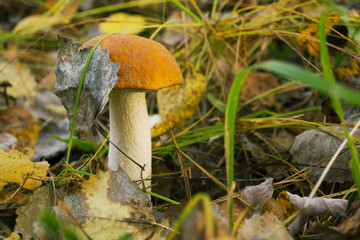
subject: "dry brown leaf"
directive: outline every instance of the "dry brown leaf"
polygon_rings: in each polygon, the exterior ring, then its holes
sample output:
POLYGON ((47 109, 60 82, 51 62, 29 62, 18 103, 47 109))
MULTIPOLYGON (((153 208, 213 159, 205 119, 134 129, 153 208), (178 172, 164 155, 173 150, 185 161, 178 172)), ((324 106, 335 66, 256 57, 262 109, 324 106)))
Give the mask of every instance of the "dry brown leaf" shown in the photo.
MULTIPOLYGON (((244 101, 249 100, 261 94, 278 86, 278 81, 276 77, 269 73, 255 72, 251 72, 246 79, 241 90, 240 99, 244 101)), ((274 96, 270 96, 270 97, 263 98, 258 101, 254 103, 255 107, 255 108, 259 108, 261 106, 273 106, 276 104, 276 100, 274 96)))
POLYGON ((31 147, 35 146, 37 141, 39 130, 39 125, 37 120, 23 107, 17 106, 13 106, 15 107, 10 107, 5 110, 0 111, 0 132, 5 132, 10 134, 14 136, 17 140, 17 144, 18 144, 24 147, 31 147))
POLYGON ((350 236, 357 234, 358 237, 360 233, 360 209, 358 209, 355 214, 350 218, 336 227, 331 227, 335 230, 345 235, 350 236))
POLYGON ((294 205, 297 209, 301 209, 304 214, 311 216, 327 215, 330 216, 342 216, 342 217, 346 216, 346 209, 348 202, 347 200, 341 199, 332 199, 316 197, 311 199, 306 209, 304 208, 305 204, 308 199, 308 197, 301 197, 297 195, 287 192, 287 196, 288 195, 290 200, 294 205))
POLYGON ((255 213, 261 213, 264 205, 272 196, 274 190, 272 185, 273 179, 270 178, 259 184, 260 185, 252 186, 247 186, 241 193, 241 198, 251 205, 251 206, 255 208, 255 213))
MULTIPOLYGON (((23 184, 24 180, 28 174, 33 177, 40 178, 46 176, 49 165, 47 162, 31 162, 30 159, 34 154, 34 150, 27 148, 21 149, 23 148, 12 146, 8 153, 1 149, 0 150, 0 191, 9 183, 14 183, 23 184)), ((26 189, 33 190, 41 186, 42 182, 41 180, 36 180, 29 178, 25 183, 23 187, 26 189)))

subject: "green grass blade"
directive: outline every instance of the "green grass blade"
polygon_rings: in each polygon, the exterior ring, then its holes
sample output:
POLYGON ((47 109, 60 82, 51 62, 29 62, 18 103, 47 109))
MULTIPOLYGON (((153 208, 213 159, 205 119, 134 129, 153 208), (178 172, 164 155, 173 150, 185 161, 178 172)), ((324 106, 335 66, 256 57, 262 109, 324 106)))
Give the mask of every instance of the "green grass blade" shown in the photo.
POLYGON ((233 225, 233 206, 232 189, 234 174, 234 142, 235 128, 236 116, 238 111, 237 106, 238 108, 238 103, 240 91, 247 76, 250 72, 252 68, 246 68, 241 72, 237 75, 231 87, 228 98, 227 102, 225 118, 225 131, 224 135, 225 147, 225 152, 227 172, 227 178, 229 193, 229 220, 230 228, 232 231, 233 225))
POLYGON ((351 160, 351 164, 350 166, 352 175, 356 186, 358 190, 358 194, 360 198, 360 190, 359 192, 360 186, 360 163, 359 158, 354 158, 351 160))
POLYGON ((170 0, 182 10, 195 20, 200 23, 202 23, 202 20, 190 10, 187 8, 177 0, 170 0))
POLYGON ((254 66, 254 68, 259 69, 265 70, 284 77, 292 79, 308 85, 320 91, 321 92, 344 100, 348 103, 356 104, 360 104, 360 93, 350 88, 345 86, 338 83, 333 83, 325 80, 324 78, 293 64, 287 63, 281 61, 273 60, 268 60, 270 61, 265 61, 254 66))
POLYGON ((167 240, 173 240, 176 235, 189 214, 190 214, 193 208, 201 201, 203 201, 204 210, 205 216, 206 228, 206 232, 207 234, 209 229, 213 229, 213 219, 211 203, 209 196, 203 193, 199 193, 194 196, 194 197, 185 207, 178 218, 176 223, 172 231, 167 238, 167 240))
POLYGON ((215 15, 217 10, 218 4, 218 0, 214 0, 213 3, 211 13, 210 17, 211 16, 212 19, 215 15))
POLYGON ((175 205, 181 205, 179 204, 181 203, 176 201, 165 197, 152 192, 147 191, 148 194, 152 196, 163 200, 175 205))

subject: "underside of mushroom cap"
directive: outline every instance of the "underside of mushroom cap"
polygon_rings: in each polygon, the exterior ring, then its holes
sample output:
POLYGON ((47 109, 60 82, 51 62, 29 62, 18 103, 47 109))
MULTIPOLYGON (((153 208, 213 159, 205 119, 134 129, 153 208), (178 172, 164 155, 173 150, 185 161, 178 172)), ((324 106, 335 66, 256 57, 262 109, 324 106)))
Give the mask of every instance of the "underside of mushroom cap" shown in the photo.
MULTIPOLYGON (((166 48, 157 42, 141 37, 135 35, 115 34, 104 39, 100 44, 102 50, 109 50, 112 62, 120 62, 120 68, 117 75, 118 75, 119 80, 113 89, 133 89, 154 90, 180 84, 184 82, 181 72, 174 58, 166 48)), ((95 45, 104 35, 100 35, 91 39, 83 44, 79 50, 95 45)))

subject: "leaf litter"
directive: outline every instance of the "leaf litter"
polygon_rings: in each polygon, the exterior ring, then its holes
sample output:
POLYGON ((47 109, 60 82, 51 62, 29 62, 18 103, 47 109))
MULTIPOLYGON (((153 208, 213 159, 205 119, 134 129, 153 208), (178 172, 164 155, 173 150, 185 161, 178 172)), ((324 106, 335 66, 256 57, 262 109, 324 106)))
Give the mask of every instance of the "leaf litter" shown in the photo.
MULTIPOLYGON (((237 127, 241 134, 237 140, 238 148, 236 166, 240 173, 237 177, 237 190, 242 189, 236 193, 252 205, 251 210, 235 199, 235 220, 239 220, 240 228, 232 234, 225 230, 228 225, 225 218, 227 208, 224 193, 214 189, 201 172, 194 170, 190 164, 186 165, 193 191, 204 191, 218 198, 220 211, 213 210, 216 220, 212 227, 216 230, 213 239, 256 239, 260 238, 279 239, 293 239, 289 234, 302 233, 309 234, 313 231, 323 233, 330 239, 335 236, 357 237, 359 220, 357 214, 342 224, 338 223, 348 216, 344 211, 346 207, 345 200, 337 199, 313 198, 308 208, 304 209, 303 204, 308 200, 304 197, 313 184, 307 178, 315 179, 321 172, 321 166, 317 166, 321 161, 332 155, 332 150, 336 148, 336 141, 328 145, 327 139, 343 138, 341 135, 312 130, 302 133, 307 137, 301 138, 300 130, 284 128, 284 137, 275 141, 279 132, 266 129, 256 129, 248 130, 239 120, 237 127), (308 227, 304 228, 306 222, 315 222, 324 215, 341 216, 324 223, 337 224, 338 228, 322 226, 321 230, 308 227), (301 211, 301 216, 287 226, 290 230, 283 227, 283 221, 297 211, 301 211), (285 157, 295 135, 299 135, 293 146, 293 161, 285 157), (287 169, 274 160, 280 159, 295 165, 287 169), (302 172, 296 170, 299 164, 301 169, 305 166, 316 166, 314 170, 302 172), (274 180, 266 180, 260 184, 253 186, 253 182, 264 179, 269 176, 275 176, 274 180), (316 150, 303 146, 304 142, 320 148, 316 150), (304 161, 298 161, 300 154, 307 154, 304 161), (243 181, 248 175, 252 181, 243 181), (290 191, 280 192, 284 188, 290 191), (282 179, 289 176, 288 181, 282 179), (324 135, 319 139, 314 137, 324 135), (324 155, 318 156, 318 151, 324 155), (268 170, 272 168, 278 171, 268 170)), ((215 100, 221 95, 217 88, 212 88, 212 84, 218 81, 225 84, 219 87, 226 89, 237 72, 231 72, 233 67, 238 69, 239 65, 247 66, 261 59, 271 45, 272 38, 265 35, 260 39, 258 33, 248 36, 241 34, 247 32, 250 23, 251 32, 271 27, 275 21, 280 29, 284 24, 290 27, 298 20, 292 19, 290 25, 286 19, 293 10, 283 12, 276 8, 258 8, 257 4, 252 11, 250 7, 244 15, 239 11, 236 18, 230 18, 232 22, 222 21, 227 17, 226 13, 216 21, 210 18, 209 26, 214 27, 208 34, 212 55, 206 52, 210 49, 199 51, 198 46, 208 46, 203 41, 196 42, 202 35, 201 28, 185 26, 181 28, 171 27, 180 35, 171 47, 175 50, 182 44, 192 52, 189 56, 180 50, 175 54, 181 63, 184 59, 189 63, 196 62, 198 67, 193 71, 186 67, 182 67, 183 72, 200 74, 196 77, 189 77, 188 85, 183 89, 169 90, 165 98, 158 97, 158 109, 163 121, 159 133, 153 135, 162 138, 170 126, 182 129, 193 123, 217 101, 210 104, 204 100, 203 93, 210 93, 215 100), (220 73, 225 76, 223 81, 211 74, 215 71, 207 59, 225 57, 230 63, 236 52, 241 57, 234 65, 220 73), (220 42, 226 39, 228 50, 222 51, 220 42), (234 25, 241 27, 241 31, 231 29, 234 25), (278 21, 279 12, 286 18, 278 21), (170 98, 171 95, 177 96, 175 100, 170 98), (219 38, 224 34, 225 39, 219 38)), ((100 172, 95 168, 90 170, 98 173, 96 177, 92 176, 88 179, 78 174, 68 174, 71 190, 62 196, 56 195, 59 200, 63 200, 70 212, 65 211, 60 205, 53 208, 71 223, 69 213, 76 217, 84 231, 99 238, 116 238, 119 229, 127 229, 140 238, 147 236, 151 239, 160 239, 168 234, 166 227, 172 227, 182 209, 178 208, 174 218, 164 217, 159 221, 159 212, 154 212, 145 194, 134 184, 129 184, 129 180, 121 172, 116 178, 108 172, 100 172), (103 187, 117 181, 119 190, 110 194, 109 188, 103 187), (109 230, 99 229, 95 226, 106 226, 109 230), (121 216, 116 215, 112 209, 118 209, 121 216)), ((310 107, 309 103, 317 101, 313 91, 305 88, 291 92, 285 96, 277 93, 255 101, 256 97, 282 84, 284 80, 271 76, 262 77, 263 73, 254 73, 256 77, 248 79, 248 88, 242 91, 242 101, 247 103, 247 108, 239 114, 239 118, 254 111, 270 110, 256 116, 265 116, 269 113, 290 111, 305 94, 310 101, 302 101, 302 107, 310 107)), ((187 130, 183 136, 186 141, 193 142, 181 148, 198 162, 210 169, 218 179, 226 179, 224 172, 217 166, 222 166, 221 136, 214 136, 214 141, 208 144, 194 141, 198 136, 187 130)), ((16 231, 22 233, 24 237, 44 236, 30 234, 35 229, 40 228, 35 218, 22 219, 25 215, 33 217, 40 211, 42 204, 51 207, 56 203, 54 199, 41 203, 41 197, 46 199, 50 192, 40 193, 42 189, 50 189, 45 186, 34 191, 28 204, 18 209, 18 222, 16 231), (27 228, 19 227, 28 224, 27 228)), ((167 191, 170 197, 183 199, 177 178, 175 163, 168 160, 177 160, 168 154, 161 154, 161 146, 169 153, 172 146, 164 140, 154 155, 157 161, 162 161, 166 167, 164 171, 172 171, 176 177, 163 177, 162 180, 171 181, 171 187, 167 191)), ((191 216, 183 226, 180 236, 190 239, 195 236, 203 239, 208 229, 204 220, 206 215, 201 207, 197 206, 193 210, 191 216)), ((344 161, 339 161, 339 166, 332 168, 326 180, 345 184, 333 186, 342 189, 352 181, 348 166, 350 157, 344 153, 344 161)), ((335 71, 341 79, 353 87, 358 77, 358 62, 355 58, 335 71)), ((311 23, 306 32, 300 33, 304 36, 297 38, 312 44, 304 46, 304 52, 316 57, 318 49, 306 36, 310 32, 312 38, 316 32, 311 23)), ((89 106, 81 107, 83 113, 90 113, 92 120, 104 109, 107 99, 103 98, 101 102, 92 102, 89 106)), ((9 183, 4 189, 10 193, 13 186, 18 187, 32 168, 30 154, 25 156, 28 166, 17 180, 8 179, 9 183)), ((21 148, 15 151, 10 147, 15 141, 4 142, 8 150, 2 150, 5 157, 13 156, 17 159, 23 158, 18 155, 27 151, 21 148)), ((14 98, 32 98, 35 90, 31 85, 28 93, 23 93, 24 89, 19 90, 18 95, 10 94, 14 98)), ((321 12, 317 7, 308 3, 295 9, 301 12, 321 12)), ((62 97, 70 113, 76 91, 62 97)), ((27 73, 26 67, 10 63, 8 69, 27 73)), ((96 95, 103 96, 102 93, 87 93, 86 89, 80 104, 96 95)), ((285 1, 273 2, 277 7, 293 9, 291 5, 285 1)), ((60 119, 61 112, 56 105, 43 107, 57 114, 60 119)), ((68 72, 64 79, 74 74, 78 80, 81 68, 68 72)), ((189 20, 178 12, 177 24, 189 20)), ((80 125, 82 129, 89 129, 94 122, 90 121, 80 125)), ((222 112, 216 112, 210 115, 216 119, 223 119, 222 112)), ((214 122, 202 120, 201 124, 194 127, 210 125, 214 122)), ((344 24, 333 16, 329 23, 344 24)), ((265 124, 267 120, 255 119, 258 126, 265 124)), ((302 42, 292 38, 291 44, 300 46, 302 42)), ((77 88, 79 82, 74 80, 72 85, 64 88, 77 88)), ((45 142, 33 134, 33 138, 46 147, 45 142)), ((52 155, 40 154, 38 160, 42 158, 51 159, 52 155)), ((328 191, 328 185, 324 184, 319 192, 328 191)), ((331 127, 330 131, 341 131, 340 127, 331 127)), ((68 134, 63 128, 59 128, 60 132, 54 131, 59 137, 61 131, 68 134)), ((62 23, 58 21, 48 21, 49 25, 62 23)), ((46 117, 37 117, 41 124, 46 117)), ((15 90, 20 84, 15 83, 15 90)), ((87 58, 85 53, 81 60, 87 58)), ((200 135, 204 132, 193 132, 200 135)), ((96 62, 101 62, 105 59, 100 59, 96 62)), ((311 119, 308 114, 305 119, 311 119)), ((7 76, 6 81, 12 80, 7 76)), ((280 123, 275 119, 273 123, 280 123)), ((34 180, 30 177, 26 181, 34 180)), ((25 196, 18 192, 18 196, 25 196)), ((198 4, 206 9, 205 5, 198 4)), ((161 205, 155 207, 162 209, 161 205)), ((146 30, 141 34, 147 34, 146 30)), ((37 30, 31 29, 32 33, 37 30)))

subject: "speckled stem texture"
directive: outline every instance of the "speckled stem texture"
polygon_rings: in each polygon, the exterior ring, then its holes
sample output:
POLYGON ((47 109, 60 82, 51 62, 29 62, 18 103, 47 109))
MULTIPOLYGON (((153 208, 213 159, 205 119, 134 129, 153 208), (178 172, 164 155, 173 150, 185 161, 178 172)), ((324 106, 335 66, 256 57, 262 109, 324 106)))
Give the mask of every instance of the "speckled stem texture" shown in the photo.
MULTIPOLYGON (((142 166, 145 164, 145 170, 143 174, 144 179, 151 174, 151 136, 148 116, 146 104, 145 92, 140 91, 123 89, 124 90, 112 90, 110 94, 110 140, 129 156, 142 166)), ((109 154, 108 167, 114 171, 117 171, 120 167, 124 169, 132 180, 139 180, 141 169, 119 151, 110 143, 109 154)), ((145 185, 151 185, 148 180, 145 185)))

